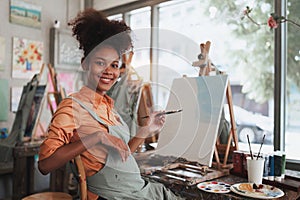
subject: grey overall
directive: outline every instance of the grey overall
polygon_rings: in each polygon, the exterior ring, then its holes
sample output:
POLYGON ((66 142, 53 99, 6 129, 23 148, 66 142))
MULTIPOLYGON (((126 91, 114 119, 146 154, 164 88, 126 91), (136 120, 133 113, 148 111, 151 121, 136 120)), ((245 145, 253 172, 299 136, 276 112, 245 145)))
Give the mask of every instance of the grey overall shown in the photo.
MULTIPOLYGON (((104 167, 99 171, 91 177, 87 177, 88 190, 100 196, 109 200, 141 199, 154 200, 161 200, 166 199, 171 200, 184 199, 178 196, 177 196, 168 189, 161 184, 156 182, 149 182, 145 180, 141 177, 139 168, 136 162, 134 157, 130 154, 128 158, 125 162, 122 162, 120 155, 113 149, 109 149, 106 162, 104 167)), ((97 114, 77 99, 70 97, 78 103, 92 115, 95 120, 96 120, 101 124, 108 128, 110 134, 116 137, 120 138, 127 144, 130 138, 130 134, 127 126, 125 122, 120 117, 122 125, 114 126, 110 126, 104 123, 97 114)))

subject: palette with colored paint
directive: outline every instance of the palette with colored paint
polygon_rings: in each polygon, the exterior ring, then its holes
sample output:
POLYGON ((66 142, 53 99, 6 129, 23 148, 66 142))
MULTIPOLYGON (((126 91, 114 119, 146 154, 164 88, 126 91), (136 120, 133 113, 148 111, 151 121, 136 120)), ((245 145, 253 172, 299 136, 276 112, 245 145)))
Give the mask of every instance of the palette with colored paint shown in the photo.
POLYGON ((260 184, 248 183, 239 183, 231 186, 231 189, 233 192, 243 196, 260 199, 273 199, 278 198, 284 196, 284 192, 278 188, 275 187, 271 185, 260 184))
POLYGON ((197 184, 197 187, 201 190, 208 192, 215 193, 228 193, 232 190, 230 190, 231 185, 227 184, 228 183, 213 181, 209 181, 211 182, 204 182, 197 184))

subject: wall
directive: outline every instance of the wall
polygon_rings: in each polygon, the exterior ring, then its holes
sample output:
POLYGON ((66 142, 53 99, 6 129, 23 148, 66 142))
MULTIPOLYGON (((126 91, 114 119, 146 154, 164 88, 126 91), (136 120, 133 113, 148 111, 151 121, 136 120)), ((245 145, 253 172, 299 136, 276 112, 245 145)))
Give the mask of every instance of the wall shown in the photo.
POLYGON ((94 0, 93 3, 93 7, 97 9, 103 10, 118 6, 133 2, 138 1, 136 0, 121 0, 123 1, 117 0, 94 0))
MULTIPOLYGON (((9 12, 10 0, 0 0, 0 20, 1 18, 0 35, 1 37, 5 38, 5 55, 3 67, 4 69, 0 71, 0 79, 7 79, 9 83, 9 89, 12 87, 21 87, 26 84, 30 80, 26 79, 20 79, 12 78, 12 37, 18 37, 38 41, 42 41, 44 45, 43 60, 44 63, 49 63, 49 38, 50 28, 52 27, 55 20, 59 20, 61 25, 61 29, 67 29, 67 21, 75 16, 76 16, 77 12, 81 9, 83 5, 82 0, 37 0, 40 2, 42 9, 42 16, 41 18, 42 24, 40 29, 38 29, 20 25, 9 23, 9 12)), ((11 174, 6 175, 0 175, 0 199, 6 198, 11 196, 12 191, 6 188, 12 188, 11 174)), ((7 121, 0 121, 0 129, 5 127, 10 130, 14 120, 15 114, 10 111, 10 96, 11 90, 8 91, 10 95, 6 99, 9 103, 9 112, 7 121)), ((41 183, 37 183, 37 185, 43 186, 44 181, 41 183)), ((1 104, 3 100, 0 100, 1 104)), ((41 180, 38 177, 37 180, 41 180)))
MULTIPOLYGON (((38 29, 20 25, 10 23, 9 20, 9 0, 0 1, 0 17, 1 21, 0 36, 5 38, 6 42, 5 44, 6 48, 5 54, 4 65, 3 63, 4 70, 0 70, 0 79, 8 79, 9 83, 9 87, 21 87, 26 84, 30 80, 26 79, 20 79, 12 78, 12 37, 18 37, 32 40, 41 41, 44 43, 44 57, 43 59, 44 63, 49 63, 49 31, 52 26, 55 20, 59 20, 61 25, 61 29, 67 29, 67 21, 76 15, 82 5, 81 0, 46 0, 40 1, 42 8, 42 22, 41 29, 38 29)), ((0 128, 8 128, 10 131, 14 118, 14 113, 9 112, 8 121, 0 121, 0 128)), ((10 109, 10 96, 6 98, 9 103, 9 111, 10 109)))

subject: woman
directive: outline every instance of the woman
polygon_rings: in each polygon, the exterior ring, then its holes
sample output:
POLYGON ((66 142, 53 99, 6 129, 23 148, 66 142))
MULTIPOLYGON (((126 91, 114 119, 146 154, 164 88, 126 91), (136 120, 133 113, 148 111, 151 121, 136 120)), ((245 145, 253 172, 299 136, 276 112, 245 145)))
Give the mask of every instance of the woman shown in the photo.
POLYGON ((121 55, 132 48, 132 41, 130 35, 130 28, 123 22, 109 20, 100 12, 93 9, 88 9, 78 14, 74 20, 69 23, 72 27, 73 34, 79 42, 80 48, 84 53, 82 60, 82 67, 87 75, 87 85, 77 92, 64 99, 59 105, 51 121, 48 131, 48 137, 43 143, 40 148, 38 167, 42 174, 46 174, 64 165, 70 160, 80 154, 85 167, 87 177, 88 191, 88 199, 97 199, 100 197, 108 199, 180 199, 162 185, 157 183, 148 182, 142 179, 136 162, 132 155, 131 155, 144 140, 145 138, 158 131, 162 128, 165 121, 165 116, 156 117, 157 112, 151 113, 148 125, 139 129, 135 137, 131 138, 126 125, 118 114, 113 110, 113 100, 105 94, 118 79, 120 72, 119 68, 121 65, 120 61, 121 55))

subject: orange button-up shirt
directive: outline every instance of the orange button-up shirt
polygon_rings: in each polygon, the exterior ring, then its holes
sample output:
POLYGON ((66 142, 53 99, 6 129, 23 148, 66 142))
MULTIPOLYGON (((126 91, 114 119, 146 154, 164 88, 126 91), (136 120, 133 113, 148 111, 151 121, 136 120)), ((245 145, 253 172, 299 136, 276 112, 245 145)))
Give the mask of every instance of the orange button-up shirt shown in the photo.
MULTIPOLYGON (((39 160, 43 160, 51 155, 60 147, 71 142, 79 140, 80 138, 98 131, 108 132, 107 128, 98 122, 83 108, 76 102, 69 98, 65 98, 59 105, 52 119, 48 129, 48 135, 40 147, 39 160)), ((87 87, 83 87, 80 91, 71 95, 82 102, 90 108, 108 125, 115 125, 119 123, 118 118, 112 111, 113 109, 113 100, 106 95, 101 95, 87 87)), ((87 177, 93 175, 101 169, 106 160, 107 152, 106 148, 100 144, 98 144, 81 154, 81 158, 84 164, 87 177)))

